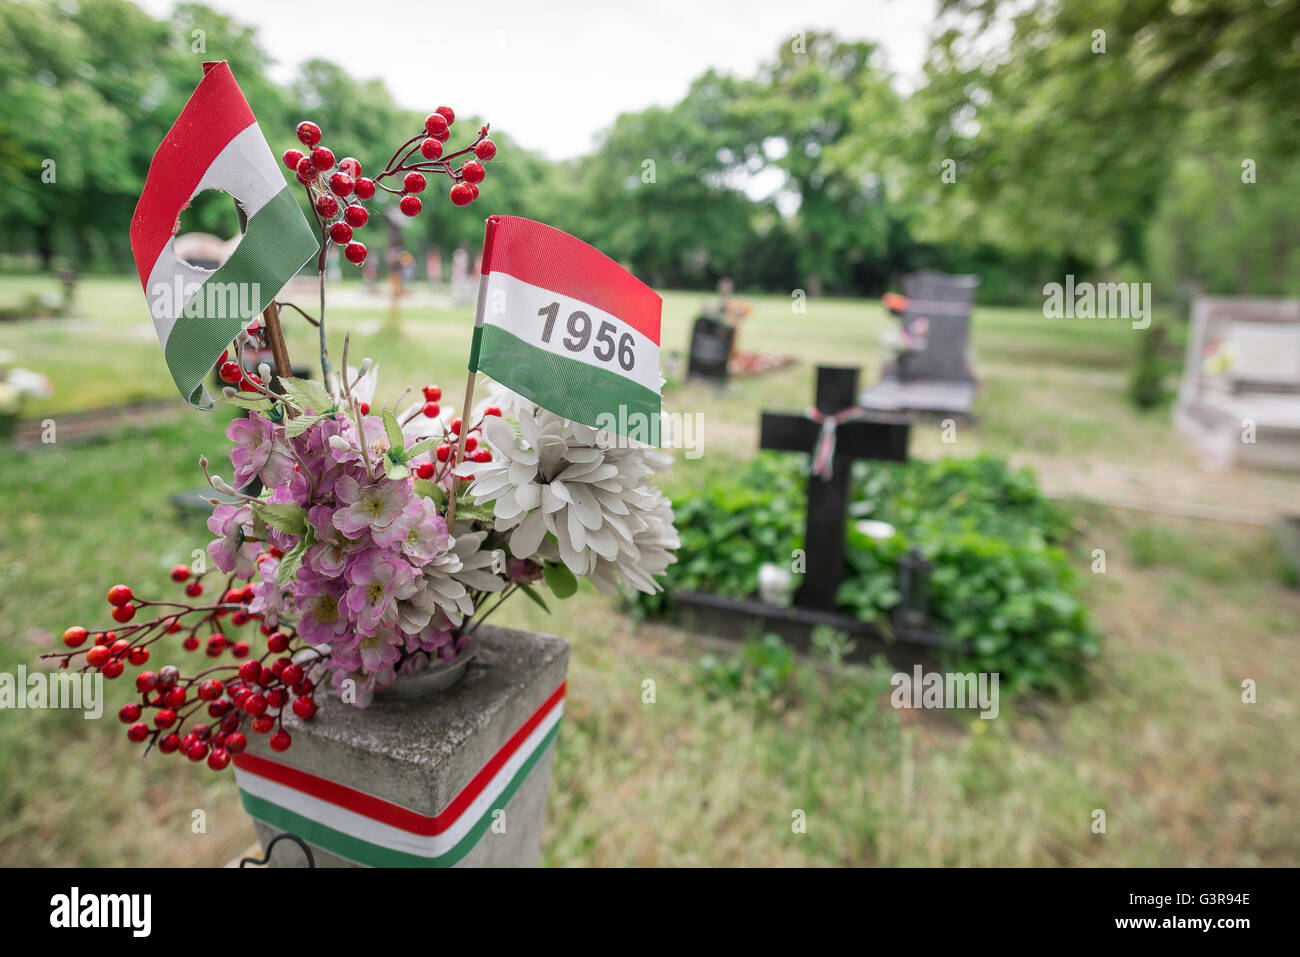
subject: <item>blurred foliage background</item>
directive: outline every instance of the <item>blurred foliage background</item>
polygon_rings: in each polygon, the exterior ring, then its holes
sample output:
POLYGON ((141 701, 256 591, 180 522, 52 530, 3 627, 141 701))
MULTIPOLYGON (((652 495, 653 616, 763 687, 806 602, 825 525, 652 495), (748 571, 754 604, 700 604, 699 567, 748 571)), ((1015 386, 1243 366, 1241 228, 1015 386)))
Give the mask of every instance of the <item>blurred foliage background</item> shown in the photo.
MULTIPOLYGON (((927 267, 982 273, 984 302, 1041 302, 1041 284, 1064 275, 1155 282, 1162 302, 1176 305, 1195 292, 1295 295, 1300 279, 1300 104, 1293 81, 1300 63, 1300 3, 1295 0, 1072 0, 1030 5, 989 0, 942 0, 921 82, 901 83, 874 44, 814 32, 774 42, 772 58, 751 77, 704 73, 679 104, 618 116, 588 156, 559 164, 511 144, 509 130, 495 133, 509 161, 493 165, 493 208, 544 220, 584 237, 658 286, 702 289, 729 275, 744 290, 877 295, 907 271, 927 267)), ((290 147, 294 123, 308 114, 327 123, 330 145, 365 156, 367 145, 405 140, 422 117, 400 107, 380 82, 358 80, 324 59, 305 62, 287 87, 267 78, 271 59, 252 28, 198 5, 180 4, 169 22, 157 21, 126 0, 26 0, 0 6, 0 197, 8 228, 0 234, 0 265, 13 269, 74 263, 83 271, 127 272, 132 265, 125 229, 155 147, 193 90, 201 59, 228 58, 274 149, 290 147), (39 173, 46 158, 56 159, 59 190, 43 189, 39 173), (190 30, 200 22, 206 33, 206 54, 191 51, 190 30)), ((432 203, 402 238, 409 249, 475 247, 481 228, 477 217, 455 216, 449 204, 432 203)), ((198 202, 185 226, 231 235, 235 216, 226 204, 198 202)))

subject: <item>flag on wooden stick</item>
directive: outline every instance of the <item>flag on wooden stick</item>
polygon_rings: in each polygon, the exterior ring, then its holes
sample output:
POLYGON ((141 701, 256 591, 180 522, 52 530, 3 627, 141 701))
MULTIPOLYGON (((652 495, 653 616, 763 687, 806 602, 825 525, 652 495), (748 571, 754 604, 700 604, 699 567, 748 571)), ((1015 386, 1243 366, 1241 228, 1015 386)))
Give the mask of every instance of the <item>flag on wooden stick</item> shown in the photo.
POLYGON ((625 434, 660 413, 660 331, 662 300, 654 291, 595 248, 551 226, 514 216, 492 216, 487 220, 476 323, 469 365, 545 408, 572 421, 625 434))
POLYGON ((318 251, 318 243, 226 62, 204 64, 204 77, 155 154, 130 228, 131 247, 169 370, 181 394, 194 406, 199 406, 203 380, 236 334, 273 301, 292 276, 318 251), (215 270, 201 268, 178 257, 173 244, 181 213, 196 195, 212 188, 232 195, 245 225, 243 236, 225 263, 215 270))

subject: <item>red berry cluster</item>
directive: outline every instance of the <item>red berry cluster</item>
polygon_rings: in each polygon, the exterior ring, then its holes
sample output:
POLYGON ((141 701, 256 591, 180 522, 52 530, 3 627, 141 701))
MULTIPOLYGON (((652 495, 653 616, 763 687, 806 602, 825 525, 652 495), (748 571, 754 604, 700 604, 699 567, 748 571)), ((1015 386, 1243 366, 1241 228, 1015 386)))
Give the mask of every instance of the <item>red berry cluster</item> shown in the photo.
MULTIPOLYGON (((215 364, 220 379, 244 392, 256 392, 263 381, 257 374, 245 371, 239 362, 230 357, 230 349, 226 348, 215 364)), ((256 338, 261 332, 260 320, 255 320, 248 325, 246 331, 250 338, 256 338)))
MULTIPOLYGON (((73 659, 84 654, 83 670, 97 670, 109 680, 120 676, 128 665, 140 667, 150 660, 150 646, 165 635, 188 631, 182 646, 191 652, 203 647, 208 658, 218 658, 227 652, 242 663, 210 666, 187 678, 175 664, 137 674, 134 682, 141 699, 122 706, 118 713, 132 742, 147 742, 164 754, 181 753, 194 762, 205 761, 212 770, 222 770, 247 746, 246 725, 255 734, 269 734, 270 749, 283 752, 293 741, 281 724, 287 705, 300 719, 311 719, 316 714, 315 681, 308 674, 316 659, 295 663, 302 652, 313 653, 297 639, 293 628, 274 630, 248 609, 253 589, 245 584, 238 588, 232 575, 226 582, 222 602, 206 606, 138 600, 127 585, 114 585, 107 593, 113 619, 123 628, 94 632, 76 625, 63 632, 63 643, 72 649, 79 649, 94 636, 90 648, 43 656, 60 659, 60 667, 67 668, 73 659), (227 626, 241 627, 257 620, 266 639, 266 652, 254 659, 249 641, 233 640, 226 633, 227 626), (141 608, 170 609, 149 620, 132 624, 141 608), (186 725, 205 716, 211 721, 186 725), (199 631, 208 633, 205 641, 199 639, 199 631)), ((196 598, 203 594, 202 575, 194 575, 186 565, 176 565, 171 572, 172 581, 184 585, 186 597, 196 598)), ((277 556, 278 549, 270 548, 258 561, 277 556)))
POLYGON ((324 236, 343 247, 345 257, 354 264, 363 264, 368 252, 364 244, 353 239, 354 231, 368 223, 368 211, 360 204, 371 199, 381 189, 400 197, 399 209, 411 218, 421 212, 424 206, 419 196, 428 187, 426 173, 444 172, 452 181, 449 197, 456 206, 464 206, 476 199, 486 172, 483 164, 496 156, 496 145, 488 137, 488 126, 481 127, 473 144, 445 155, 443 144, 448 140, 455 115, 451 108, 443 105, 427 117, 422 130, 397 149, 384 169, 372 178, 364 178, 360 161, 349 156, 336 163, 333 151, 322 145, 320 126, 307 120, 297 125, 297 138, 310 152, 290 148, 282 158, 306 189, 324 236), (402 176, 401 189, 383 184, 386 178, 402 176), (453 161, 472 152, 475 157, 455 166, 453 161), (413 159, 418 151, 421 159, 413 159))
POLYGON ((321 130, 317 124, 305 120, 297 126, 297 137, 310 151, 305 154, 297 149, 287 150, 282 158, 285 166, 294 171, 298 180, 307 190, 312 206, 324 233, 337 244, 343 246, 345 258, 356 264, 363 263, 368 252, 364 244, 353 240, 353 230, 363 227, 368 222, 369 214, 359 201, 372 198, 377 190, 374 181, 362 176, 361 162, 350 156, 336 162, 333 151, 321 144, 321 130))
MULTIPOLYGON (((453 418, 449 424, 444 424, 443 441, 428 453, 429 457, 415 466, 415 474, 419 479, 441 481, 457 463, 453 459, 455 448, 463 425, 462 418, 453 418)), ((465 442, 466 459, 484 464, 492 460, 492 454, 488 448, 480 446, 482 418, 467 431, 465 442)), ((442 412, 439 404, 443 390, 436 384, 423 386, 424 405, 411 413, 407 421, 420 415, 438 420, 442 412)), ((495 406, 489 406, 484 411, 483 418, 502 415, 501 409, 495 406)), ((462 480, 473 481, 471 476, 462 480)))

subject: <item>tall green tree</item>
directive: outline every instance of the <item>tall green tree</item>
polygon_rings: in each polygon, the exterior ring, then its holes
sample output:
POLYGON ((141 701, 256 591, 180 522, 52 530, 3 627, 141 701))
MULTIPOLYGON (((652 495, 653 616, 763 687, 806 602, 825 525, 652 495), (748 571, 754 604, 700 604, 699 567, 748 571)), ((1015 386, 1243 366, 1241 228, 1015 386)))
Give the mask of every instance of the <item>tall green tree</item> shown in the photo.
POLYGON ((748 168, 774 170, 785 176, 784 190, 798 203, 791 224, 798 239, 798 272, 814 293, 826 288, 845 290, 881 282, 879 265, 886 261, 896 224, 887 205, 885 165, 875 138, 898 122, 900 100, 878 49, 873 43, 843 40, 829 33, 806 30, 778 48, 776 58, 761 69, 757 80, 731 108, 732 126, 745 138, 737 156, 748 168))
MULTIPOLYGON (((908 102, 908 190, 928 213, 922 230, 928 237, 989 242, 1005 251, 1044 251, 1067 263, 1113 266, 1146 263, 1149 244, 1174 238, 1151 235, 1150 224, 1162 204, 1186 208, 1186 203, 1168 197, 1188 185, 1186 169, 1189 154, 1284 155, 1300 138, 1300 103, 1286 79, 1300 67, 1300 5, 1293 0, 1064 0, 1025 8, 996 0, 945 0, 923 87, 908 102), (1245 105, 1267 122, 1247 123, 1245 105), (956 182, 941 178, 948 163, 956 182)), ((1216 180, 1219 191, 1242 186, 1235 163, 1216 180)), ((1207 218, 1190 226, 1209 234, 1216 226, 1207 218)))

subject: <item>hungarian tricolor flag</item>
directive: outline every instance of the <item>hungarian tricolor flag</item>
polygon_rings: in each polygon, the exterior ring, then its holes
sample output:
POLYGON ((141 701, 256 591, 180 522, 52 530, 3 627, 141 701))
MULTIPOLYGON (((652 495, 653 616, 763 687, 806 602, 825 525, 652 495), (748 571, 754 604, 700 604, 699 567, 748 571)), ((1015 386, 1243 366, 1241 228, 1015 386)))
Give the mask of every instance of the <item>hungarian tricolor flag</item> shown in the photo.
POLYGON ((650 417, 660 416, 660 328, 662 300, 654 291, 595 248, 551 226, 515 216, 492 216, 487 220, 476 323, 469 365, 546 409, 573 421, 621 434, 645 429, 650 417))
POLYGON ((198 407, 204 378, 239 331, 277 296, 291 277, 318 251, 318 243, 226 62, 204 64, 204 77, 155 154, 130 228, 131 247, 169 370, 181 394, 198 407), (233 196, 245 233, 225 263, 213 271, 181 260, 172 245, 181 213, 195 195, 212 188, 233 196))

